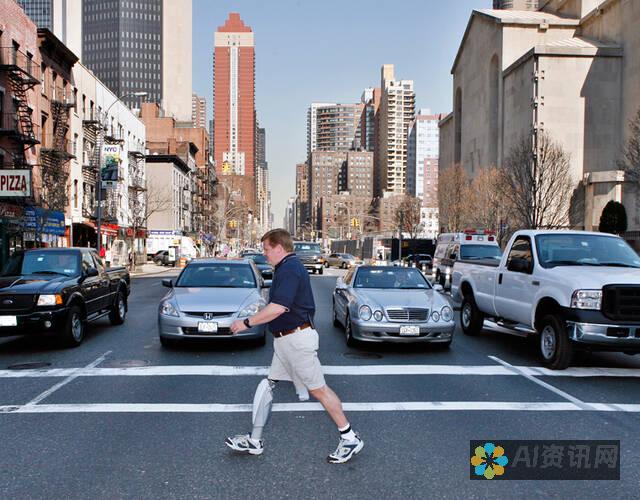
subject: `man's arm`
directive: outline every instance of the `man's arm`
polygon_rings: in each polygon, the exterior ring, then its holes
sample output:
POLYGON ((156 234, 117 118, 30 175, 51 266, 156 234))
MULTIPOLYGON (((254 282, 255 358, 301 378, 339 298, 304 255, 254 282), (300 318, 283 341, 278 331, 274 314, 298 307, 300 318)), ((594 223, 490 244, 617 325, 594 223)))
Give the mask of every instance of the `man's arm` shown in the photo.
MULTIPOLYGON (((253 326, 268 323, 287 311, 285 307, 279 304, 269 303, 269 304, 252 317, 248 318, 251 326, 253 326)), ((232 333, 237 333, 246 330, 247 328, 243 320, 235 320, 231 326, 232 333)))

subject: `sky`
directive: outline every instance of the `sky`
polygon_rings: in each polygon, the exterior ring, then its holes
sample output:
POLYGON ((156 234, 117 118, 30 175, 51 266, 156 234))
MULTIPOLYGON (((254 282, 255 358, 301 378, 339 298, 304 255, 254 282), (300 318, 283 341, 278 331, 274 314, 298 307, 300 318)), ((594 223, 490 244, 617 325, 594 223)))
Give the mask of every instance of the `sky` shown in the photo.
POLYGON ((193 91, 207 100, 207 121, 212 117, 213 60, 213 33, 224 23, 230 12, 238 12, 245 23, 253 29, 255 40, 255 87, 256 113, 260 126, 266 128, 266 157, 269 168, 272 207, 275 228, 282 225, 287 199, 295 195, 295 165, 306 160, 306 112, 311 102, 359 103, 363 88, 380 86, 380 69, 383 64, 394 64, 396 79, 413 80, 416 97, 416 109, 430 108, 433 113, 449 113, 452 106, 452 79, 450 71, 472 10, 491 8, 492 0, 402 0, 398 1, 362 0, 193 0, 193 91))

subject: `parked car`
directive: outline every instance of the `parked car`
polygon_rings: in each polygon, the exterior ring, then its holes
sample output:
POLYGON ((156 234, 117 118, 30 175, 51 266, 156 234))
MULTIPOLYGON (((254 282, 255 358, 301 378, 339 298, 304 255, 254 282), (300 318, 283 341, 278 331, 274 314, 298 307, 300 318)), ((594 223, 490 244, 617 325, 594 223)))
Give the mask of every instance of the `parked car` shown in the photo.
POLYGON ((344 278, 339 277, 333 295, 333 320, 335 325, 344 327, 348 346, 355 346, 358 341, 371 342, 431 342, 447 347, 451 344, 455 327, 452 310, 447 301, 439 292, 442 288, 438 285, 433 287, 419 270, 412 268, 385 266, 360 266, 355 268, 350 268, 344 278))
POLYGON ((491 319, 512 333, 529 336, 538 335, 541 361, 551 369, 563 369, 569 366, 575 349, 621 351, 631 354, 640 352, 640 258, 622 238, 609 234, 575 231, 523 230, 514 234, 501 261, 485 260, 461 260, 453 267, 452 296, 461 302, 461 326, 466 335, 476 335, 482 330, 485 319, 491 319))
POLYGON ((306 269, 310 270, 314 273, 323 274, 324 264, 324 259, 321 252, 320 243, 301 241, 303 242, 294 242, 294 251, 300 259, 306 269))
POLYGON ((264 280, 272 280, 273 274, 273 267, 268 262, 266 256, 261 253, 246 253, 242 258, 247 258, 253 260, 253 261, 260 272, 264 280))
POLYGON ((437 244, 432 263, 432 278, 435 283, 439 283, 445 288, 449 288, 451 284, 451 273, 454 263, 461 259, 473 260, 488 259, 492 259, 497 263, 502 256, 502 252, 494 235, 483 231, 477 231, 469 230, 469 231, 458 233, 446 233, 442 234, 438 237, 437 244))
POLYGON ((174 260, 170 260, 170 255, 168 250, 161 250, 152 256, 152 261, 157 265, 169 266, 174 264, 174 260))
POLYGON ((212 259, 208 258, 191 261, 182 271, 175 282, 169 279, 163 279, 162 284, 170 289, 160 303, 158 311, 158 331, 161 343, 165 347, 174 345, 177 341, 189 339, 214 339, 218 340, 245 339, 257 340, 262 346, 265 341, 265 325, 258 325, 239 333, 232 334, 230 327, 234 320, 255 315, 267 302, 267 285, 261 276, 253 261, 249 259, 233 260, 212 259))
POLYGON ((326 268, 333 266, 345 269, 349 267, 352 267, 363 264, 362 260, 361 260, 350 254, 346 253, 331 253, 325 260, 324 264, 326 268))
POLYGON ((65 345, 72 347, 80 345, 84 339, 87 322, 108 316, 113 326, 124 323, 127 312, 127 302, 130 292, 130 276, 125 267, 105 268, 102 260, 94 249, 84 248, 45 248, 18 252, 10 258, 0 277, 0 336, 56 333, 65 345))

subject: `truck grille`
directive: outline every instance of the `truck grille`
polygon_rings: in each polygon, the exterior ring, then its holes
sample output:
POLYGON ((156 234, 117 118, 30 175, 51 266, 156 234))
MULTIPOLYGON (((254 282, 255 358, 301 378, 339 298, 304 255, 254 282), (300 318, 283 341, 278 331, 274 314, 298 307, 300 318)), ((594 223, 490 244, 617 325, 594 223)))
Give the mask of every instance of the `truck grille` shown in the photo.
POLYGON ((35 295, 28 295, 8 294, 6 295, 0 295, 0 313, 22 313, 30 311, 34 307, 35 301, 35 295))
POLYGON ((640 321, 640 285, 608 285, 603 288, 603 293, 602 310, 604 315, 611 319, 621 321, 640 321))
POLYGON ((426 321, 428 317, 429 313, 429 309, 417 308, 389 308, 385 310, 390 321, 426 321))

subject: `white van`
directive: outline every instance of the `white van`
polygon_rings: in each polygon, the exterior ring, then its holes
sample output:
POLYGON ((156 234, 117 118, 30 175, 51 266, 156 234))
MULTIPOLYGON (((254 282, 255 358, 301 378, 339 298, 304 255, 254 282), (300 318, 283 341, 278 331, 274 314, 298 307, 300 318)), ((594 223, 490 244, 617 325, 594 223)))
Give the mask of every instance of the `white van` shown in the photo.
POLYGON ((432 275, 433 282, 441 284, 445 288, 450 287, 450 278, 453 265, 457 260, 475 260, 494 259, 499 262, 503 254, 493 232, 478 230, 467 230, 459 233, 443 233, 438 238, 433 260, 432 275))

